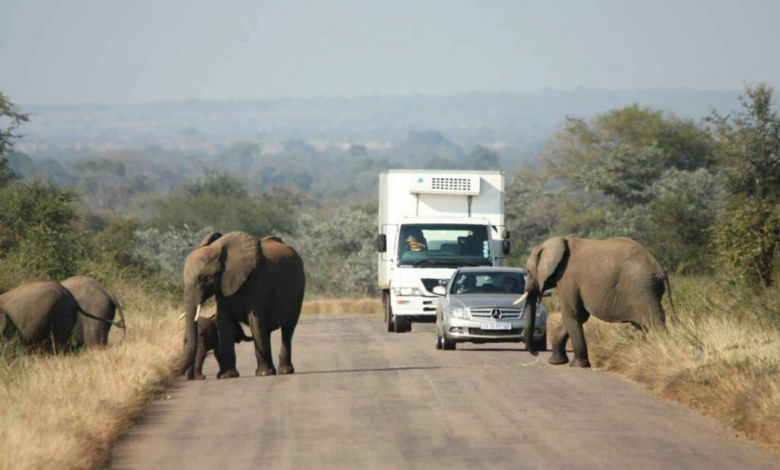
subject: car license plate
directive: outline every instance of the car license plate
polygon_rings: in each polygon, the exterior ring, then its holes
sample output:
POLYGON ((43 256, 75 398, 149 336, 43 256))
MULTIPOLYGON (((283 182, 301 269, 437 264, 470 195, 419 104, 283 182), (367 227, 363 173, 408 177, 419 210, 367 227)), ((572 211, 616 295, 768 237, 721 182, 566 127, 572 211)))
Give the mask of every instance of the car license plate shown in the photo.
POLYGON ((481 329, 484 330, 510 330, 513 328, 512 327, 511 323, 482 323, 481 325, 481 329))

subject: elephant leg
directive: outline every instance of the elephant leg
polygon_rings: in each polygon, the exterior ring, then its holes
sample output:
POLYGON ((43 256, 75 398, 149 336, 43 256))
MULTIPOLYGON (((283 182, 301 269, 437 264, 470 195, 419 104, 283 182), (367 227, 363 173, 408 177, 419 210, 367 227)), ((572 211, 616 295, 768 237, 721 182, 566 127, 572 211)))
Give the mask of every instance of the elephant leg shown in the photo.
MULTIPOLYGON (((192 379, 197 380, 204 380, 205 378, 202 371, 203 364, 207 354, 207 351, 205 341, 203 337, 199 335, 198 339, 195 360, 193 367, 192 365, 193 370, 192 379)), ((220 367, 220 373, 222 370, 220 367)))
POLYGON ((215 345, 215 351, 219 351, 222 363, 220 372, 217 378, 234 378, 239 377, 239 373, 236 368, 236 361, 234 337, 235 337, 235 321, 231 315, 230 311, 218 311, 216 316, 217 322, 217 327, 218 345, 215 345))
POLYGON ((551 342, 552 346, 552 355, 548 360, 548 364, 557 365, 565 364, 570 362, 565 349, 569 336, 569 335, 562 320, 554 332, 553 337, 551 342))
POLYGON ((276 370, 273 364, 271 347, 270 332, 264 323, 260 321, 259 316, 251 312, 249 316, 251 330, 254 338, 255 351, 258 367, 256 371, 256 376, 261 376, 276 375, 276 370))
POLYGON ((564 323, 572 342, 572 346, 574 354, 574 358, 570 364, 573 367, 590 367, 587 348, 582 322, 583 318, 587 319, 589 315, 585 312, 581 302, 577 302, 577 306, 567 311, 563 312, 564 323))
POLYGON ((279 357, 279 374, 290 374, 294 373, 294 368, 291 359, 291 343, 295 326, 285 326, 281 328, 282 341, 282 345, 279 357))

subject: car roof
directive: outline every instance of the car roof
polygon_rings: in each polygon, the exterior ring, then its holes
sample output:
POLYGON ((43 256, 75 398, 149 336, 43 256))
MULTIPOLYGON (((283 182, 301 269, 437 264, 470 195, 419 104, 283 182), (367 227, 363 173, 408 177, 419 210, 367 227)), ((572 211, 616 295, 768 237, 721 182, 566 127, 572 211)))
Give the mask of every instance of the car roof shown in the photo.
POLYGON ((527 270, 523 268, 503 267, 487 267, 464 267, 458 268, 457 272, 468 273, 498 272, 507 272, 521 274, 525 274, 527 270))

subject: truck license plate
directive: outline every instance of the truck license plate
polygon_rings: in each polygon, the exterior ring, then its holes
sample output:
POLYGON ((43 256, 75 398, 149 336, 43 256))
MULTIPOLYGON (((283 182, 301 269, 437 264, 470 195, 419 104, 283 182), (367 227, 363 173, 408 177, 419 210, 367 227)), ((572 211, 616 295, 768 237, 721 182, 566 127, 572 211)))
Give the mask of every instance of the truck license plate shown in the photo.
POLYGON ((481 329, 484 330, 510 330, 513 328, 512 327, 511 323, 482 323, 481 325, 481 329))

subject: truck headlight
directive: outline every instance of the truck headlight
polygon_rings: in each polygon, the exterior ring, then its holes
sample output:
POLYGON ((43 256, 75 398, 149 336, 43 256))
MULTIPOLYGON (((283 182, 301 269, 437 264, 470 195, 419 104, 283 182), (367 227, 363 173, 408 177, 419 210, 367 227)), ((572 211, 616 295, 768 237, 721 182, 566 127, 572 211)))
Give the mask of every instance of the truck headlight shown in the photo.
POLYGON ((404 287, 402 287, 398 289, 398 294, 404 296, 422 296, 422 291, 418 288, 404 287))
POLYGON ((469 314, 467 309, 450 307, 448 310, 449 315, 455 318, 465 319, 469 319, 469 314))

